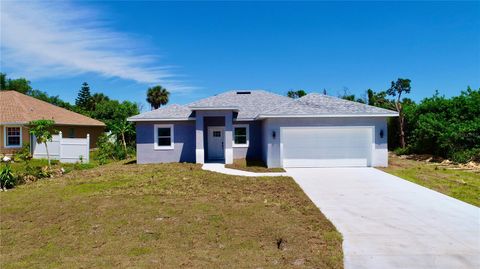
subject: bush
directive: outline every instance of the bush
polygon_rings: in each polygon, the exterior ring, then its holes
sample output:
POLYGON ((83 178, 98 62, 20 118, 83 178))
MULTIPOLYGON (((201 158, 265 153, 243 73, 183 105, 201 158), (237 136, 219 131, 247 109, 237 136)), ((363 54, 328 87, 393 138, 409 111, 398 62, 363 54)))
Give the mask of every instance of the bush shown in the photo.
POLYGON ((406 148, 396 148, 394 151, 395 154, 398 155, 405 155, 410 154, 410 150, 407 146, 406 148))
POLYGON ((454 152, 451 157, 451 160, 458 163, 466 163, 472 161, 479 162, 480 160, 480 148, 475 148, 477 149, 466 150, 462 151, 454 152))
POLYGON ((124 150, 121 144, 117 141, 113 142, 111 140, 107 135, 103 135, 99 137, 97 144, 97 151, 94 157, 99 163, 99 164, 103 164, 107 163, 111 160, 123 160, 135 154, 134 148, 130 146, 127 147, 127 154, 124 150))
POLYGON ((5 162, 0 171, 0 187, 2 190, 6 190, 8 188, 13 188, 16 184, 16 177, 14 174, 9 162, 5 162))

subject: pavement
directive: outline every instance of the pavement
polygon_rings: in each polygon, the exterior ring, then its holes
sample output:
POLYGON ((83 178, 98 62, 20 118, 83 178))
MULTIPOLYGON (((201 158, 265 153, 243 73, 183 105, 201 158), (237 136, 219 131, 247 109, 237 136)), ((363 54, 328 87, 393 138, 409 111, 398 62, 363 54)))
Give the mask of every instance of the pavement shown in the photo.
POLYGON ((346 269, 359 269, 366 268, 373 269, 406 268, 410 269, 423 268, 443 268, 447 269, 480 268, 480 212, 479 208, 373 168, 288 168, 287 173, 292 176, 308 196, 332 222, 343 235, 344 262, 346 269))
POLYGON ((277 173, 260 173, 244 171, 235 169, 225 168, 225 165, 221 163, 207 163, 203 164, 202 169, 211 171, 230 175, 243 176, 251 177, 268 176, 287 176, 287 173, 283 172, 277 173))

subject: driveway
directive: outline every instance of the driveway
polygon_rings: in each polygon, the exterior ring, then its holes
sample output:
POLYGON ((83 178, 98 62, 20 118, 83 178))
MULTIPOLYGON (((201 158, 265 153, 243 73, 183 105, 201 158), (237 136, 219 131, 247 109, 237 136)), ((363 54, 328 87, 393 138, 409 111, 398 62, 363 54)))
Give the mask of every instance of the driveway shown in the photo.
POLYGON ((370 268, 410 268, 480 268, 480 209, 476 207, 420 186, 373 168, 291 168, 286 171, 292 176, 310 198, 333 223, 344 236, 345 268, 349 269, 370 268))

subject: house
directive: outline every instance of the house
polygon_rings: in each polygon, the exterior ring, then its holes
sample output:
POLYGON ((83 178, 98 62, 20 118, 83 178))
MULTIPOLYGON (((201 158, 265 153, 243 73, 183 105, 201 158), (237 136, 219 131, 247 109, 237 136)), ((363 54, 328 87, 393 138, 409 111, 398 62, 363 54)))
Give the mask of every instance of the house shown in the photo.
POLYGON ((348 166, 388 166, 387 137, 387 118, 397 116, 397 112, 325 95, 313 93, 298 99, 293 99, 265 91, 229 91, 185 105, 170 105, 134 116, 127 119, 136 123, 137 139, 137 163, 192 162, 198 163, 211 162, 232 163, 234 159, 262 159, 268 167, 325 167, 348 166))
POLYGON ((99 121, 34 98, 15 91, 0 91, 0 155, 7 154, 12 154, 21 149, 23 145, 32 142, 27 125, 30 121, 42 119, 55 120, 55 129, 62 132, 64 138, 85 138, 89 133, 90 137, 90 148, 95 148, 98 137, 105 132, 105 124, 99 121))

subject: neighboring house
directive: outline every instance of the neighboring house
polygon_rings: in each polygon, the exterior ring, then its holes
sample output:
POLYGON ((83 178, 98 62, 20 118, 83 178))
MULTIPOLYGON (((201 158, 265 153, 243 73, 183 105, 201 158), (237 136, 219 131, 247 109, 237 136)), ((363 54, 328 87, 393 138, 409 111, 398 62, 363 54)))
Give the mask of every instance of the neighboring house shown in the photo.
POLYGON ((397 116, 397 112, 324 95, 312 93, 298 99, 293 99, 264 91, 230 91, 185 105, 170 105, 131 117, 128 120, 136 123, 137 139, 137 163, 190 162, 202 163, 210 161, 232 163, 234 159, 262 159, 268 167, 324 167, 347 166, 388 166, 387 135, 387 118, 397 116))
POLYGON ((94 148, 98 138, 105 130, 105 124, 99 121, 31 97, 15 91, 0 91, 0 154, 12 154, 19 150, 24 144, 31 143, 32 138, 29 132, 27 124, 31 121, 42 119, 55 120, 55 129, 62 132, 63 137, 68 138, 84 138, 90 133, 90 148, 94 148))

